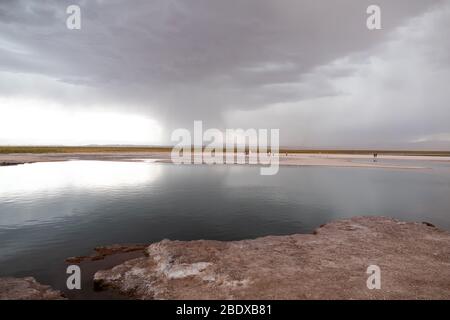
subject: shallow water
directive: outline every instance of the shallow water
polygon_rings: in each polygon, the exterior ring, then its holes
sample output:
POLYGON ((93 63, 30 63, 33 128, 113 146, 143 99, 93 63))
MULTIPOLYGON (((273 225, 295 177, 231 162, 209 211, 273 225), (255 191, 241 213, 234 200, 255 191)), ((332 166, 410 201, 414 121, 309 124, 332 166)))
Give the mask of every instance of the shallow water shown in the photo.
POLYGON ((263 236, 310 232, 321 224, 340 218, 358 215, 384 215, 408 221, 427 221, 450 231, 450 165, 442 162, 416 162, 431 169, 417 170, 399 170, 374 168, 282 167, 276 176, 260 176, 257 166, 219 166, 194 165, 178 166, 161 163, 89 161, 70 161, 52 163, 40 163, 0 168, 0 276, 34 276, 39 280, 59 288, 64 288, 64 259, 71 256, 90 254, 95 246, 119 243, 148 243, 166 238, 182 240, 202 239, 233 240, 263 236))

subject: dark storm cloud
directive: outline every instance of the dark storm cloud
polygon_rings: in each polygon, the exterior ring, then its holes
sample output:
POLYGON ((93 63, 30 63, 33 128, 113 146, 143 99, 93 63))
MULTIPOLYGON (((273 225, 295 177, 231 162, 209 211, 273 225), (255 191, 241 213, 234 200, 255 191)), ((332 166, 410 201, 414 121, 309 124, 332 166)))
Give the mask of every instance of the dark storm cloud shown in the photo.
MULTIPOLYGON (((345 93, 336 85, 335 80, 352 76, 360 66, 358 59, 362 61, 390 38, 395 30, 412 19, 442 6, 446 1, 375 0, 382 9, 383 30, 370 32, 366 27, 366 7, 374 1, 358 0, 322 1, 312 0, 243 0, 239 1, 207 0, 178 1, 174 0, 100 1, 24 1, 0 1, 0 95, 37 96, 57 101, 66 108, 95 104, 128 111, 147 113, 157 118, 169 131, 176 126, 191 126, 193 119, 205 120, 209 126, 225 126, 227 115, 243 111, 253 112, 251 119, 242 119, 243 125, 253 126, 260 110, 262 115, 267 116, 264 110, 278 104, 296 103, 310 99, 335 97, 345 93), (82 30, 68 30, 65 25, 65 8, 71 4, 79 4, 82 11, 82 30), (333 61, 352 56, 352 62, 335 66, 333 61), (22 75, 45 78, 49 81, 29 81, 22 75)), ((302 119, 298 118, 292 123, 292 115, 287 114, 275 123, 263 122, 271 126, 279 126, 292 136, 302 119)), ((444 55, 436 58, 436 62, 448 66, 449 58, 444 55)), ((294 137, 284 143, 295 144, 294 137)), ((344 133, 340 143, 346 144, 344 133)), ((435 40, 441 45, 441 39, 438 35, 435 40)))

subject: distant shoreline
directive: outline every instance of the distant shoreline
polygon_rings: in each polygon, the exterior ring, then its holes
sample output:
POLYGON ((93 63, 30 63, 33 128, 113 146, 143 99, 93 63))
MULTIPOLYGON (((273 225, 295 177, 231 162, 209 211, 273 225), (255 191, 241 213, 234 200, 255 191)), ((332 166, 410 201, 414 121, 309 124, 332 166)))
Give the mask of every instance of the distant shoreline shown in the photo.
MULTIPOLYGON (((0 154, 37 154, 60 153, 152 153, 156 152, 158 153, 171 152, 172 146, 0 146, 0 154)), ((281 147, 279 153, 302 154, 318 154, 369 155, 376 153, 380 155, 424 156, 437 156, 450 157, 450 150, 401 150, 379 149, 323 149, 307 148, 301 149, 281 147)))
MULTIPOLYGON (((313 166, 346 167, 381 168, 394 169, 430 169, 418 161, 429 161, 450 163, 450 156, 438 155, 440 156, 424 154, 423 155, 407 154, 386 154, 378 152, 376 162, 372 154, 368 153, 363 154, 349 153, 303 153, 289 152, 279 152, 279 166, 313 166)), ((121 149, 121 152, 117 151, 89 152, 75 152, 74 148, 72 152, 40 153, 0 153, 0 166, 7 166, 43 162, 56 162, 76 160, 101 161, 151 162, 168 163, 172 163, 170 152, 157 149, 150 151, 130 151, 126 152, 127 149, 121 149)))

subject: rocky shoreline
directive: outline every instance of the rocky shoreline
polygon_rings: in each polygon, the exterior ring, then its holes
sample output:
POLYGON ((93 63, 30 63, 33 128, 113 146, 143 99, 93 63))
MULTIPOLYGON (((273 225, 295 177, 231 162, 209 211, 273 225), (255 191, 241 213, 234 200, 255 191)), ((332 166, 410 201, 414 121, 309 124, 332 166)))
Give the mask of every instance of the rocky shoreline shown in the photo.
POLYGON ((0 161, 0 166, 12 166, 17 165, 24 164, 27 162, 15 161, 0 161))
POLYGON ((90 255, 86 256, 82 256, 70 257, 66 259, 66 263, 78 264, 82 262, 85 262, 101 260, 108 256, 116 254, 120 254, 138 251, 141 251, 143 255, 145 250, 148 246, 148 244, 138 244, 120 245, 116 245, 104 246, 94 248, 94 252, 90 255))
POLYGON ((60 291, 52 289, 51 286, 43 285, 38 282, 33 277, 15 278, 0 278, 0 300, 64 300, 65 298, 63 294, 60 291))
MULTIPOLYGON (((108 256, 142 251, 142 255, 119 264, 111 268, 95 272, 94 283, 96 290, 117 291, 125 298, 140 299, 450 299, 450 234, 427 223, 404 222, 382 217, 355 217, 329 223, 320 227, 312 234, 297 234, 285 236, 270 236, 251 240, 231 241, 226 242, 205 240, 191 241, 176 241, 166 240, 148 245, 119 245, 97 248, 91 256, 69 258, 67 262, 76 263, 94 261, 108 256), (369 265, 378 265, 381 271, 381 289, 368 289, 366 285, 368 276, 366 272, 369 265)), ((18 280, 16 289, 10 277, 5 294, 4 279, 0 279, 0 299, 49 299, 61 296, 48 292, 48 287, 44 286, 38 295, 34 290, 36 286, 32 280, 28 286, 18 280)))

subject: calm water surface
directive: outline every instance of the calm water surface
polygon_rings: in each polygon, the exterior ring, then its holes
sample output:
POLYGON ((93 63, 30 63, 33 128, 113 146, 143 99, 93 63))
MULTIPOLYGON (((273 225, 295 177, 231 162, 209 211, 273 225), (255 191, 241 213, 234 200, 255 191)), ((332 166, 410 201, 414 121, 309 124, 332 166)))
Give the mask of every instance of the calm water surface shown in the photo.
POLYGON ((441 162, 411 162, 412 165, 424 165, 430 168, 425 170, 399 170, 372 168, 294 167, 282 167, 276 176, 260 176, 258 166, 176 166, 172 164, 87 161, 71 161, 54 163, 40 163, 0 168, 0 276, 35 276, 40 281, 61 287, 61 267, 66 257, 89 254, 95 246, 119 243, 148 243, 166 238, 182 240, 203 239, 230 240, 262 236, 310 232, 321 224, 336 219, 358 215, 385 215, 408 221, 427 221, 450 231, 450 164, 441 162))

